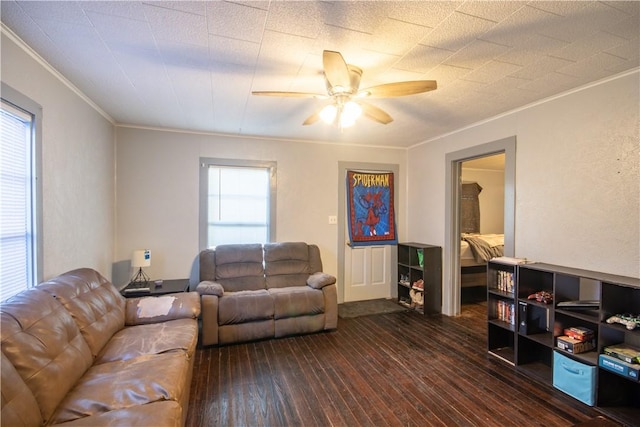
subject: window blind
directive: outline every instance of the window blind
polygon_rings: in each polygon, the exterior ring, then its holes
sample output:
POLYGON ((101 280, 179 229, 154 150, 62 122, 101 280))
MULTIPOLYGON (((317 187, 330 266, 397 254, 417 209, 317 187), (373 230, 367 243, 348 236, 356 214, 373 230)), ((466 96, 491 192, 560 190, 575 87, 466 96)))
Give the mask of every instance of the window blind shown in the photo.
POLYGON ((0 205, 0 299, 4 300, 34 284, 35 278, 34 243, 34 190, 35 186, 34 165, 33 116, 26 112, 3 100, 0 111, 1 140, 0 161, 0 190, 2 203, 0 205))
POLYGON ((209 165, 208 170, 208 214, 207 247, 214 247, 221 244, 236 243, 264 243, 269 241, 270 191, 270 172, 268 168, 241 167, 232 167, 209 165))

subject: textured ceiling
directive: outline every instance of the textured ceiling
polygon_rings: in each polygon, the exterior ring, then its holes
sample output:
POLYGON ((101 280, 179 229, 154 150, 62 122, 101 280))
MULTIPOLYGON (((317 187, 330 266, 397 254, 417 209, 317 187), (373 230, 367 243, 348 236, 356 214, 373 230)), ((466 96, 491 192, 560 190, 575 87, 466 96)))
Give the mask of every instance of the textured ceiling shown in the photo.
POLYGON ((94 1, 39 2, 1 1, 2 22, 119 124, 182 129, 228 134, 319 141, 342 141, 358 144, 407 147, 559 93, 639 67, 640 2, 602 1, 461 1, 457 2, 249 1, 172 2, 94 1), (322 50, 340 50, 347 62, 364 68, 361 87, 404 80, 437 80, 439 89, 423 94, 369 101, 395 118, 386 126, 361 117, 354 127, 343 130, 321 123, 303 127, 301 123, 327 101, 315 99, 259 97, 250 95, 252 90, 326 92, 322 71, 322 50))

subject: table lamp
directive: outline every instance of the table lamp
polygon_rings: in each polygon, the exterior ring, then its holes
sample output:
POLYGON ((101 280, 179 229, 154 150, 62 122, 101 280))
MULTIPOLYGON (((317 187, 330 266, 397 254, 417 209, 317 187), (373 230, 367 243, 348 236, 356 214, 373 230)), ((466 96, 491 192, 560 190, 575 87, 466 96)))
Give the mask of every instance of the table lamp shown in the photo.
POLYGON ((150 250, 144 249, 140 250, 135 250, 132 257, 131 264, 133 268, 138 268, 137 272, 130 282, 134 283, 148 283, 150 280, 149 276, 143 271, 142 267, 148 267, 151 265, 150 256, 150 250))

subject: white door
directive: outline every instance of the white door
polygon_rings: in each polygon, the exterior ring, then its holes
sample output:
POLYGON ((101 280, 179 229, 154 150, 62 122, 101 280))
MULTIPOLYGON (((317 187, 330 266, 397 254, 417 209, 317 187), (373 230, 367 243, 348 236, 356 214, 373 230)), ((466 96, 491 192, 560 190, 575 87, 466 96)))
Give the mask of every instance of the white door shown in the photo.
POLYGON ((385 298, 391 298, 391 245, 362 246, 354 247, 346 244, 345 251, 345 267, 344 294, 345 302, 385 298))
MULTIPOLYGON (((353 247, 348 244, 341 243, 338 253, 342 262, 339 268, 339 294, 343 297, 342 302, 359 301, 383 298, 389 298, 395 294, 396 283, 392 284, 392 276, 397 276, 396 251, 396 246, 387 244, 353 247)), ((399 166, 395 164, 386 164, 347 162, 339 162, 338 166, 340 175, 338 189, 338 207, 341 214, 339 218, 338 237, 338 242, 349 242, 346 185, 347 171, 351 170, 393 172, 395 178, 399 177, 399 166)), ((394 178, 394 191, 395 197, 394 204, 398 204, 398 181, 394 178)))

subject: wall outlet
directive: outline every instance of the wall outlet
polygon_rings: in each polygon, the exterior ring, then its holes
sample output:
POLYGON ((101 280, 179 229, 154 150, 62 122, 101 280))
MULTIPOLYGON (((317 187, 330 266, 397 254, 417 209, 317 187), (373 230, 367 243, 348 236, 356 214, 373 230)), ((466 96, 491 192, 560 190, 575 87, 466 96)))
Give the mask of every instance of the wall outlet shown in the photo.
POLYGON ((337 216, 334 216, 332 215, 328 217, 328 223, 333 225, 337 224, 337 216))

